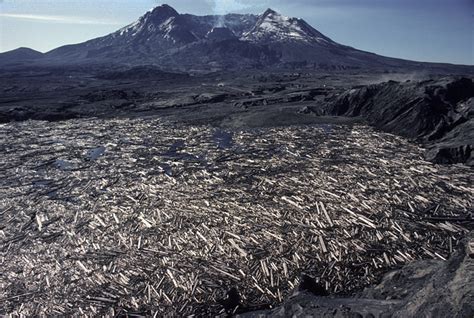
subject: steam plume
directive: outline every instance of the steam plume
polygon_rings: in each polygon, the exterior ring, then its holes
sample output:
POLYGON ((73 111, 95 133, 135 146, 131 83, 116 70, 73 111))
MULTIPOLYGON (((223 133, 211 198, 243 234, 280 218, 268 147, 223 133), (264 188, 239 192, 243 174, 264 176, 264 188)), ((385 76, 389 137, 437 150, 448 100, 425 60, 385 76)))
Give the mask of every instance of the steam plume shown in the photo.
POLYGON ((235 12, 241 10, 251 7, 251 5, 247 4, 244 3, 239 0, 209 0, 209 2, 211 2, 213 6, 214 13, 219 16, 218 21, 217 19, 215 27, 221 27, 225 26, 225 15, 229 13, 235 12))

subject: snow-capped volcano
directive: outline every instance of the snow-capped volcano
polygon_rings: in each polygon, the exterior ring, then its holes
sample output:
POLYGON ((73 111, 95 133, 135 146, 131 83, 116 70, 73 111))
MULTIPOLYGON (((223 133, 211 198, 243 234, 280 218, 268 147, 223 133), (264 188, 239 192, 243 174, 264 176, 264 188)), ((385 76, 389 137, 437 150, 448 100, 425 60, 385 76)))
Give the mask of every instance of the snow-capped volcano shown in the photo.
POLYGON ((45 54, 41 59, 47 63, 63 64, 70 63, 99 63, 136 65, 151 64, 166 68, 183 70, 201 68, 211 69, 222 68, 246 68, 293 65, 304 65, 312 67, 338 68, 357 67, 387 67, 405 65, 410 62, 383 57, 339 44, 322 34, 301 19, 283 16, 270 8, 260 15, 242 14, 228 14, 224 16, 198 16, 179 13, 169 5, 161 5, 147 12, 135 22, 111 34, 82 43, 60 47, 45 54), (220 21, 220 27, 216 27, 216 21, 220 21))

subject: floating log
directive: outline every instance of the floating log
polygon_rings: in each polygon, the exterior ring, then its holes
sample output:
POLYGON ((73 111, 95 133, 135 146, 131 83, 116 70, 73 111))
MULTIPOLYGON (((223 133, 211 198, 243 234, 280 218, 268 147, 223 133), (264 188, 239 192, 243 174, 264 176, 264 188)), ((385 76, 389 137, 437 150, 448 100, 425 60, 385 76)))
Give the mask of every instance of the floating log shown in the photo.
POLYGON ((330 293, 352 293, 376 281, 391 268, 419 259, 447 259, 471 225, 472 188, 473 171, 458 165, 434 165, 421 160, 422 149, 401 138, 362 126, 333 126, 329 135, 319 126, 302 126, 233 131, 233 142, 229 148, 215 146, 213 127, 173 124, 154 118, 132 119, 84 119, 53 123, 33 122, 0 124, 0 149, 8 149, 0 158, 0 212, 0 257, 2 264, 0 283, 0 302, 12 316, 85 315, 112 316, 119 313, 148 311, 149 316, 217 315, 222 309, 218 302, 232 286, 238 288, 245 305, 276 304, 291 294, 303 272, 317 278, 330 293), (84 153, 101 146, 108 150, 94 161, 85 161, 84 153), (61 159, 68 165, 55 165, 61 159))

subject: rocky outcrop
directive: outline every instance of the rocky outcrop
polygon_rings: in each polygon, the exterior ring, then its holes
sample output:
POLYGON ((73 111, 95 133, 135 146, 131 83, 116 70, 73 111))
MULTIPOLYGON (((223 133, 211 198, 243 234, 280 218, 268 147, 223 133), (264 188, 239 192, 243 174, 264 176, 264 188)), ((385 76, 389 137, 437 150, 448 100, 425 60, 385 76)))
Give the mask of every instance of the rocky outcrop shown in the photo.
POLYGON ((474 97, 474 84, 471 78, 446 78, 435 81, 412 82, 408 81, 403 83, 392 81, 349 90, 328 103, 326 113, 333 115, 355 117, 363 117, 372 125, 383 130, 423 142, 429 148, 427 159, 439 163, 465 163, 472 164, 473 158, 472 154, 474 135, 474 105, 472 97, 474 97))
POLYGON ((445 163, 466 162, 469 166, 474 166, 474 157, 473 153, 474 149, 473 145, 474 141, 474 98, 470 98, 467 102, 458 104, 457 116, 458 115, 457 125, 434 144, 430 146, 426 156, 428 160, 440 163, 445 163))
POLYGON ((6 111, 0 113, 0 123, 6 123, 12 121, 38 120, 49 121, 58 121, 78 118, 81 116, 78 113, 64 109, 60 106, 59 108, 46 110, 48 111, 39 112, 25 108, 20 106, 21 107, 14 107, 6 111))

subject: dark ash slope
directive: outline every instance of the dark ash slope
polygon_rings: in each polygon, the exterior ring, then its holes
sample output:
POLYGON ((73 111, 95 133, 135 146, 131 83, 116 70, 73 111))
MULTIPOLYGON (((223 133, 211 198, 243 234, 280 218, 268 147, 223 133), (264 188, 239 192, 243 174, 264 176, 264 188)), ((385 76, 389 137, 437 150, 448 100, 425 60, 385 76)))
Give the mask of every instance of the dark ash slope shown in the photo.
POLYGON ((339 116, 360 117, 366 118, 370 124, 385 131, 394 133, 429 144, 431 148, 428 154, 428 159, 439 163, 449 163, 466 162, 471 165, 473 164, 474 122, 474 84, 470 78, 461 78, 454 81, 451 77, 439 80, 432 80, 420 82, 412 82, 408 81, 403 83, 392 81, 386 83, 371 85, 349 90, 330 103, 327 109, 328 114, 339 116))

